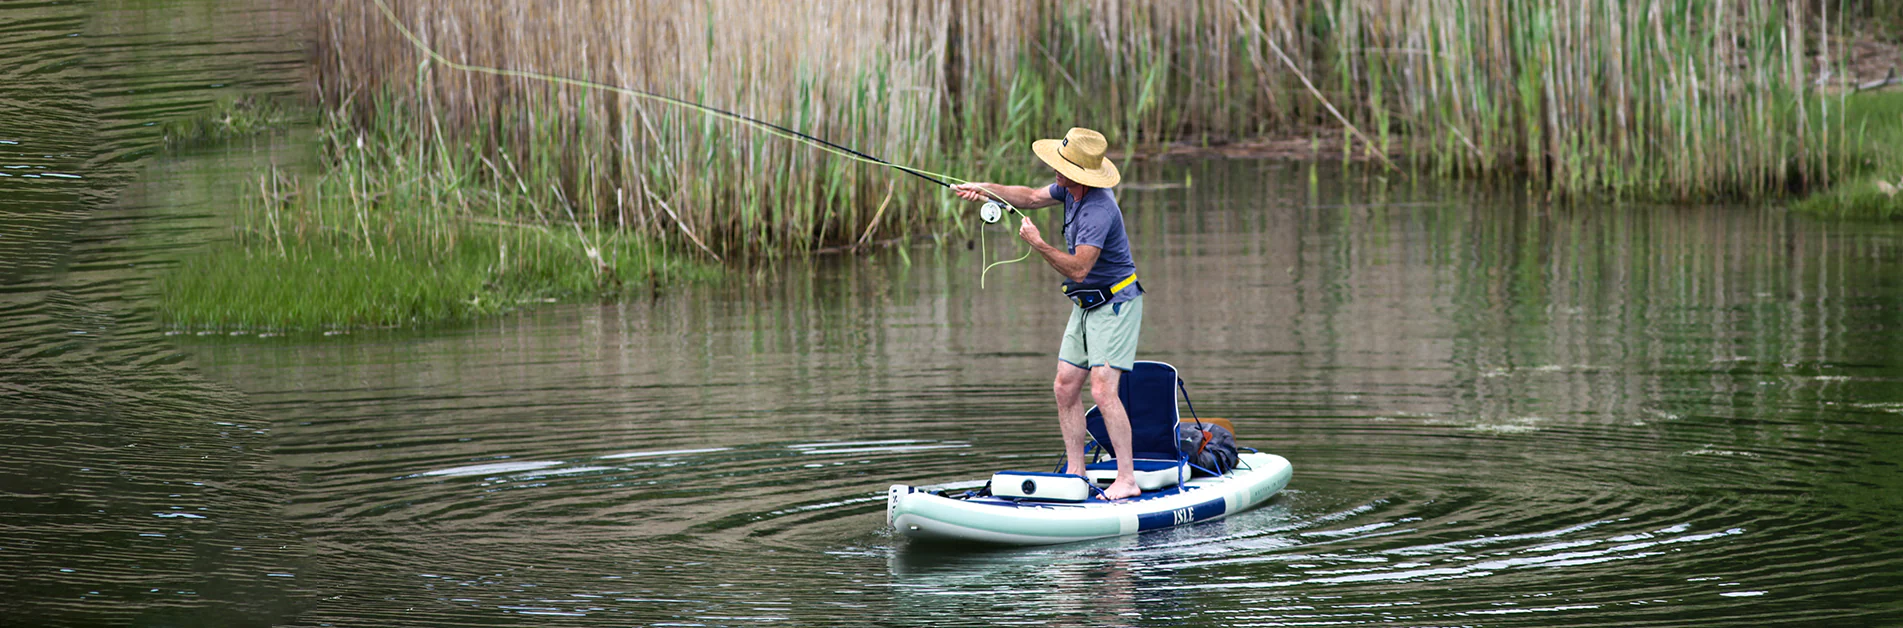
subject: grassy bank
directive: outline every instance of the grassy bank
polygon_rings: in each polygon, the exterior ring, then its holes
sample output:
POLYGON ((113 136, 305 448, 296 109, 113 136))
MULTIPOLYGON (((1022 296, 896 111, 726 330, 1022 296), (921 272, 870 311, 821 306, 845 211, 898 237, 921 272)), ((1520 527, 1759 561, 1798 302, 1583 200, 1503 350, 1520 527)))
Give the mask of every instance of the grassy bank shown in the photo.
MULTIPOLYGON (((593 298, 617 298, 651 293, 672 283, 716 275, 709 267, 673 259, 656 245, 606 233, 594 233, 609 268, 597 274, 580 258, 574 236, 563 238, 535 230, 512 237, 494 229, 471 229, 458 236, 462 241, 457 249, 426 255, 378 254, 367 248, 322 245, 289 247, 283 255, 260 247, 218 245, 187 257, 160 280, 160 314, 169 326, 191 330, 243 330, 304 331, 427 324, 460 321, 517 309, 527 304, 593 298)), ((413 232, 385 238, 391 249, 422 242, 413 232)))
POLYGON ((298 120, 298 113, 280 100, 244 95, 221 98, 214 102, 204 111, 197 115, 173 119, 160 124, 160 132, 167 147, 178 148, 285 130, 298 120))
POLYGON ((1829 189, 1806 198, 1797 204, 1798 209, 1818 215, 1888 218, 1903 216, 1903 89, 1893 88, 1889 91, 1850 95, 1845 125, 1859 132, 1843 179, 1829 189))
POLYGON ((712 265, 690 261, 663 241, 603 225, 600 206, 572 206, 551 183, 545 166, 490 162, 481 156, 480 137, 459 143, 417 132, 421 121, 387 98, 370 126, 359 127, 334 114, 321 127, 324 172, 311 175, 272 170, 260 173, 232 220, 231 236, 187 255, 157 281, 159 315, 172 326, 188 329, 310 330, 371 326, 390 326, 465 320, 549 300, 613 298, 652 293, 678 281, 711 278, 719 273, 712 265), (544 220, 554 206, 570 216, 560 222, 544 220))

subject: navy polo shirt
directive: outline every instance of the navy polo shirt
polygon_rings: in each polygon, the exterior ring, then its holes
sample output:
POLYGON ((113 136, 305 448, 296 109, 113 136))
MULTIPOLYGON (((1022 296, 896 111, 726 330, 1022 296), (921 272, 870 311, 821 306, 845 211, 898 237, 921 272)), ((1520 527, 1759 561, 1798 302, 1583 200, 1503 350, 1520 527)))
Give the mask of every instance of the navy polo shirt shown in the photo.
MULTIPOLYGON (((1136 270, 1124 224, 1122 213, 1112 192, 1106 188, 1087 188, 1081 199, 1072 199, 1064 186, 1052 184, 1049 189, 1050 195, 1064 204, 1064 233, 1069 253, 1074 255, 1078 246, 1096 246, 1102 251, 1084 280, 1083 284, 1108 286, 1135 274, 1136 270)), ((1134 284, 1111 297, 1110 303, 1125 302, 1143 293, 1140 286, 1134 284)))

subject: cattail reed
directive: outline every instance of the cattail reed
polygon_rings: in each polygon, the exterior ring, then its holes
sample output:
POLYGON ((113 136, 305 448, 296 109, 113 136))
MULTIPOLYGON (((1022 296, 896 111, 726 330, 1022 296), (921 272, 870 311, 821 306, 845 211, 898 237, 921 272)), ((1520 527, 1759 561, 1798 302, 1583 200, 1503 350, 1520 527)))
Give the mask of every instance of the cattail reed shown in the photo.
MULTIPOLYGON (((1399 152, 1438 172, 1527 181, 1556 195, 1599 192, 1667 199, 1758 198, 1828 182, 1848 144, 1840 102, 1813 85, 1834 61, 1832 3, 1696 0, 1516 2, 1509 0, 1156 0, 760 3, 723 0, 683 3, 648 0, 389 0, 402 21, 449 58, 472 64, 561 75, 663 93, 764 119, 904 164, 974 179, 1035 180, 1043 176, 1024 148, 1073 125, 1099 128, 1128 151, 1173 141, 1208 142, 1337 126, 1316 95, 1330 102, 1370 140, 1347 140, 1352 153, 1399 152)), ((535 224, 573 223, 666 239, 713 254, 797 250, 853 241, 868 233, 897 234, 943 229, 965 210, 930 185, 687 110, 606 93, 431 67, 367 0, 320 0, 316 50, 319 94, 367 128, 376 114, 402 117, 417 161, 467 145, 470 177, 513 190, 522 202, 490 205, 484 219, 535 224)))

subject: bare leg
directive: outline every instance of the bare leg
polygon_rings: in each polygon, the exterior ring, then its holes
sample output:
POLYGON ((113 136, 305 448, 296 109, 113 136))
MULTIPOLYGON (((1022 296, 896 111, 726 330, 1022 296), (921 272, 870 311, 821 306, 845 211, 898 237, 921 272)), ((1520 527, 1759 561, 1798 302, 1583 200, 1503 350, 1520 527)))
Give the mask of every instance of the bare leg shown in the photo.
POLYGON ((1110 444, 1115 453, 1117 469, 1116 479, 1105 491, 1105 496, 1111 499, 1119 499, 1136 496, 1141 492, 1134 479, 1131 429, 1127 413, 1117 393, 1122 372, 1110 366, 1098 366, 1090 370, 1093 397, 1104 419, 1105 428, 1111 440, 1110 444))
POLYGON ((1065 362, 1059 361, 1054 384, 1054 391, 1059 413, 1060 428, 1064 441, 1066 461, 1065 473, 1084 475, 1084 451, 1089 439, 1086 427, 1081 396, 1082 390, 1089 373, 1086 369, 1065 362))

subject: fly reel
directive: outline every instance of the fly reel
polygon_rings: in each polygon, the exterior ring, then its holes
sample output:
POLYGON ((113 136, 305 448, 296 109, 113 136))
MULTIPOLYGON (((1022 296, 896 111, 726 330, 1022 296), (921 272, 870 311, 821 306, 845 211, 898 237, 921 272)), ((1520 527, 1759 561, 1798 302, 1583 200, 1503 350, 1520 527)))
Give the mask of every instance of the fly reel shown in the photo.
POLYGON ((989 224, 995 224, 1001 219, 1004 211, 1001 205, 994 201, 987 201, 982 206, 980 212, 980 216, 983 221, 989 224))

